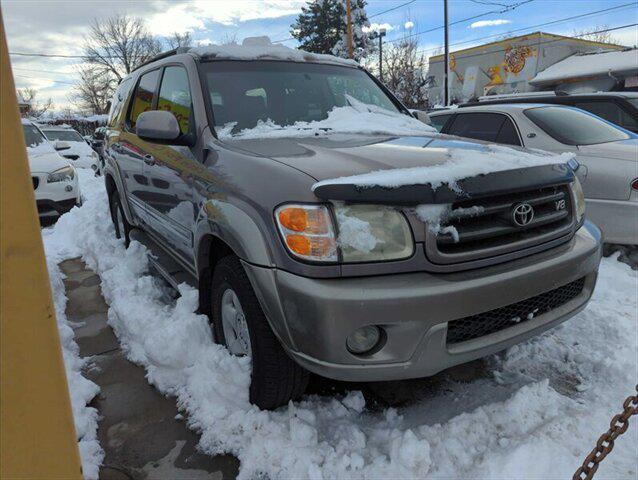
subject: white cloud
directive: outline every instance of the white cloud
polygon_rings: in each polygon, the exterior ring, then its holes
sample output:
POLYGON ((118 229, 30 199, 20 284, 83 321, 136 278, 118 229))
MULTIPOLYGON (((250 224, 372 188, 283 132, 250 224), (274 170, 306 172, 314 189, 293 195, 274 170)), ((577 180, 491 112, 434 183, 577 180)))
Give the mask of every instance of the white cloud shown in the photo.
POLYGON ((382 29, 384 29, 389 32, 390 31, 394 30, 395 28, 394 26, 388 23, 383 23, 381 24, 377 23, 373 23, 368 27, 363 27, 363 31, 366 32, 377 32, 382 29))
POLYGON ((476 28, 480 28, 485 27, 502 25, 512 23, 510 20, 500 19, 496 19, 494 20, 483 20, 472 23, 472 24, 468 27, 473 29, 476 28))
POLYGON ((407 21, 406 23, 405 21, 404 27, 406 30, 411 29, 413 28, 415 24, 411 21, 407 21))

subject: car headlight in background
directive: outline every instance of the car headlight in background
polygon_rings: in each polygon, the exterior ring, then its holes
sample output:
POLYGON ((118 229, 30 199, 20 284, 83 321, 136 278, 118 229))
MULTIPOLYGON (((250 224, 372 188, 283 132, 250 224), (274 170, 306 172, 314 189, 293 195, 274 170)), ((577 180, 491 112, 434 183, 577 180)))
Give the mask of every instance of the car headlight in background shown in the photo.
POLYGON ((390 207, 375 205, 337 205, 335 209, 338 231, 339 231, 338 244, 344 262, 361 262, 395 260, 410 257, 414 251, 414 243, 410 227, 404 215, 400 212, 390 207))
POLYGON ((275 212, 276 222, 288 251, 298 258, 319 262, 336 262, 340 258, 344 263, 367 262, 394 260, 410 257, 414 252, 414 243, 410 227, 403 214, 389 207, 374 205, 335 205, 336 230, 333 226, 333 220, 327 205, 313 205, 290 204, 279 207, 275 212))
POLYGON ((73 167, 69 165, 56 170, 48 175, 47 180, 48 183, 61 182, 74 180, 75 172, 73 167))
POLYGON ((573 193, 573 197, 575 205, 576 219, 576 223, 581 223, 585 215, 586 209, 585 197, 582 188, 582 186, 578 178, 575 175, 574 180, 571 184, 571 188, 573 193))

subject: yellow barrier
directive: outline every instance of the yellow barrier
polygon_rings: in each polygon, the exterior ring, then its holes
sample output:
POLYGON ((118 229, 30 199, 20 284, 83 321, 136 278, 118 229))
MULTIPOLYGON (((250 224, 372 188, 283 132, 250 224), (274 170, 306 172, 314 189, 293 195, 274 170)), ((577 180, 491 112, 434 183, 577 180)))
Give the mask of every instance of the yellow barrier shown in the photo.
POLYGON ((1 356, 0 423, 0 478, 5 479, 82 479, 81 468, 68 391, 35 202, 16 99, 16 92, 11 71, 3 21, 0 14, 1 44, 0 97, 0 349, 1 356))

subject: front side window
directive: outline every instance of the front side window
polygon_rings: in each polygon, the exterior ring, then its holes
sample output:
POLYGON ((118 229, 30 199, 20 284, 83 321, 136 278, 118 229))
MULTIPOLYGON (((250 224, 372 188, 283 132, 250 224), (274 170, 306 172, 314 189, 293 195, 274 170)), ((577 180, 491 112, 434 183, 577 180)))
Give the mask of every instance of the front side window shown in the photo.
POLYGON ((133 103, 129 115, 129 123, 131 128, 134 129, 137 118, 143 112, 151 110, 153 105, 154 95, 159 78, 160 70, 154 70, 143 75, 140 80, 133 96, 133 103))
POLYGON ((612 101, 577 101, 574 106, 594 114, 606 120, 621 126, 625 128, 634 130, 638 129, 638 121, 616 103, 612 101))
POLYGON ((449 115, 431 115, 430 118, 431 124, 439 133, 442 130, 445 124, 452 115, 448 114, 449 115))
POLYGON ((334 108, 348 105, 348 97, 399 114, 399 109, 375 82, 363 71, 356 68, 334 65, 272 61, 213 61, 202 64, 213 111, 215 125, 220 128, 231 122, 235 123, 232 133, 255 127, 259 121, 270 120, 280 126, 292 125, 299 122, 323 121, 334 108))
POLYGON ((595 116, 578 109, 556 106, 529 108, 523 112, 530 120, 557 141, 567 145, 591 145, 627 139, 631 136, 619 128, 606 122, 595 116))
POLYGON ((27 147, 34 147, 46 142, 46 140, 38 128, 30 124, 23 124, 23 130, 25 139, 25 143, 27 147))
POLYGON ((187 134, 190 129, 192 106, 191 95, 188 77, 185 69, 178 66, 171 66, 165 68, 159 93, 157 109, 164 110, 172 112, 177 119, 182 134, 187 134))
POLYGON ((45 130, 44 132, 47 138, 51 141, 55 141, 80 142, 84 142, 84 140, 79 133, 73 130, 45 130))
POLYGON ((501 114, 491 113, 468 113, 464 114, 457 114, 447 133, 459 136, 486 141, 495 142, 503 124, 508 118, 501 114))

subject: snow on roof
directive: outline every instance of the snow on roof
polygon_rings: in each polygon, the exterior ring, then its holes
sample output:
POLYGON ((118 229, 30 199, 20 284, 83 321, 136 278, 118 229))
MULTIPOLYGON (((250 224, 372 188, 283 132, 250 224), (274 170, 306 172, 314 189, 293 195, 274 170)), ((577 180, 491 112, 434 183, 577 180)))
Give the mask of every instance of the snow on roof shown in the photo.
POLYGON ((334 64, 353 66, 358 66, 358 63, 353 60, 341 58, 325 54, 316 54, 297 49, 290 48, 280 44, 273 44, 267 36, 262 37, 249 37, 243 40, 241 45, 235 44, 203 46, 191 48, 188 52, 203 58, 229 59, 236 60, 280 60, 300 62, 308 62, 334 64))
POLYGON ((573 78, 588 76, 594 76, 605 75, 609 73, 617 73, 633 71, 638 71, 638 49, 600 53, 586 54, 576 54, 552 65, 543 71, 537 74, 530 82, 532 84, 550 83, 573 78))

